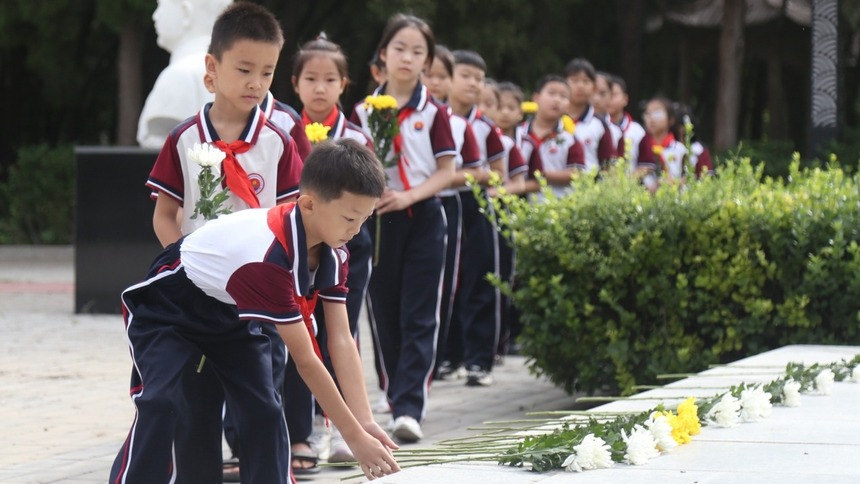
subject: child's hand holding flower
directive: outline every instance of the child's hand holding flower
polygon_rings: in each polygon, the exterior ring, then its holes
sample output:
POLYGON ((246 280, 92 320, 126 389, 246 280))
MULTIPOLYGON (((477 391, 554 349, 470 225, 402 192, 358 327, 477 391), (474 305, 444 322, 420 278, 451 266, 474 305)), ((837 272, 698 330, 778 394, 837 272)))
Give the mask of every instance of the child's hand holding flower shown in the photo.
POLYGON ((219 215, 230 213, 231 209, 220 207, 229 197, 229 189, 218 190, 222 184, 224 176, 215 176, 213 168, 219 166, 225 158, 225 153, 219 149, 207 143, 196 143, 186 151, 188 159, 202 168, 198 176, 198 183, 200 190, 200 197, 197 202, 191 219, 195 219, 199 216, 203 216, 207 220, 216 219, 219 215))

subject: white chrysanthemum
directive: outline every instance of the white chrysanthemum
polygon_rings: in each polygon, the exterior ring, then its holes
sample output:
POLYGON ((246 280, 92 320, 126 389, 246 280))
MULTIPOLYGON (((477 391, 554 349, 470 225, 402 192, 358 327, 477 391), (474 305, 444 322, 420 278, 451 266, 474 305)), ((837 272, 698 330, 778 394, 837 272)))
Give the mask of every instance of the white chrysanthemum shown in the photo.
POLYGON ((612 467, 613 463, 611 457, 610 448, 603 439, 596 437, 592 434, 588 434, 583 439, 581 443, 573 447, 574 453, 567 458, 561 466, 568 472, 580 472, 587 470, 612 467))
POLYGON ((712 408, 707 415, 708 422, 719 427, 734 427, 739 423, 740 401, 729 393, 726 393, 712 408))
POLYGON ((656 443, 657 448, 663 452, 667 452, 679 445, 672 436, 672 427, 668 419, 665 415, 659 415, 655 411, 644 424, 650 431, 656 443))
POLYGON ((771 398, 771 394, 764 391, 760 385, 753 388, 747 388, 742 391, 740 400, 741 404, 740 418, 742 422, 756 422, 770 415, 772 409, 771 398))
POLYGON ((829 395, 832 393, 832 389, 834 381, 834 374, 829 368, 821 371, 815 378, 815 386, 818 394, 823 395, 829 395))
POLYGON ((189 160, 203 167, 213 167, 219 165, 225 158, 225 153, 216 147, 207 143, 194 143, 193 147, 187 149, 187 156, 189 160))
POLYGON ((855 383, 860 383, 860 365, 853 367, 850 377, 850 381, 854 382, 855 383))
POLYGON ((625 456, 626 461, 633 465, 642 465, 646 464, 652 459, 660 455, 657 449, 657 443, 650 431, 639 425, 635 425, 629 436, 622 430, 622 438, 627 445, 625 456))
POLYGON ((800 390, 801 386, 799 382, 792 380, 788 380, 783 386, 783 404, 788 407, 799 407, 801 403, 800 396, 800 390))

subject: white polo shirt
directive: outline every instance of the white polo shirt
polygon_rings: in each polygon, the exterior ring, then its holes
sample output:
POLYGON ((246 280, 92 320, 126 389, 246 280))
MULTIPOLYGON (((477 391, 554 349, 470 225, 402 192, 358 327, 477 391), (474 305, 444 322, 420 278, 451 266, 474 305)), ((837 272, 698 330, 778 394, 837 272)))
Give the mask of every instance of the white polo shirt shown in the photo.
POLYGON ((616 149, 617 143, 613 143, 611 134, 608 128, 603 121, 595 115, 593 106, 589 105, 585 112, 576 120, 576 126, 575 137, 582 143, 582 147, 585 157, 585 169, 588 171, 595 171, 599 170, 601 166, 601 162, 611 162, 616 156, 616 149))
POLYGON ((656 168, 656 161, 653 149, 654 143, 642 125, 635 121, 626 111, 618 127, 622 130, 623 136, 623 142, 622 146, 624 151, 619 152, 619 157, 628 156, 628 160, 629 168, 631 172, 639 168, 648 168, 652 169, 656 168))
MULTIPOLYGON (((259 107, 255 107, 249 118, 248 124, 239 138, 252 145, 249 151, 236 155, 236 159, 248 175, 261 207, 273 207, 281 200, 298 194, 298 188, 303 164, 296 150, 296 145, 287 133, 267 119, 259 107)), ((201 167, 187 159, 187 150, 197 143, 212 143, 220 139, 208 117, 210 102, 194 117, 190 118, 171 131, 150 173, 146 186, 152 189, 154 194, 170 196, 178 201, 184 209, 180 232, 185 235, 204 225, 206 221, 202 216, 191 220, 195 205, 200 198, 198 179, 201 167)), ((233 212, 249 208, 248 204, 231 192, 224 206, 231 207, 233 212)))
MULTIPOLYGON (((452 134, 446 107, 438 104, 432 100, 425 86, 418 82, 409 102, 400 109, 411 108, 415 110, 400 124, 400 132, 402 139, 403 152, 406 162, 404 168, 409 187, 413 187, 423 184, 437 169, 437 159, 447 156, 457 156, 457 151, 452 134)), ((368 111, 363 102, 359 102, 354 108, 351 121, 360 127, 368 137, 373 138, 368 125, 368 111)), ((386 169, 389 188, 401 191, 405 189, 399 173, 397 163, 386 169)), ((385 94, 386 83, 374 90, 374 95, 385 94)), ((393 147, 389 154, 377 154, 380 158, 394 159, 393 147)))
MULTIPOLYGON (((562 121, 559 120, 554 131, 540 139, 533 131, 532 121, 528 121, 517 128, 518 136, 530 137, 537 147, 542 161, 543 169, 548 172, 562 171, 568 169, 587 170, 582 145, 574 135, 564 130, 562 121)), ((572 188, 568 185, 563 186, 557 185, 550 185, 553 192, 559 197, 571 192, 572 188)))
POLYGON ((282 102, 275 100, 271 92, 268 92, 260 106, 268 119, 288 133, 293 139, 300 157, 303 160, 309 155, 312 148, 311 144, 307 138, 304 125, 298 113, 290 106, 282 102))

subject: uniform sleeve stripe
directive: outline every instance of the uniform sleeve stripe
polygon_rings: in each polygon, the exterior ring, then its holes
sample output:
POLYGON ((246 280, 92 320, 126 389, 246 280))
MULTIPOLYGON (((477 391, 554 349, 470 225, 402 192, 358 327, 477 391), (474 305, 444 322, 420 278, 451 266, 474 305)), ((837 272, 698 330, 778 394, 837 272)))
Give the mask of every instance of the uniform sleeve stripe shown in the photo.
POLYGON ((321 299, 332 302, 345 303, 346 301, 346 296, 338 296, 324 295, 320 293, 319 296, 321 299))
POLYGON ((456 156, 457 154, 457 150, 453 147, 445 147, 435 153, 436 158, 439 158, 447 156, 456 156))
POLYGON ((480 167, 485 165, 485 162, 482 160, 477 160, 477 161, 469 163, 463 163, 463 167, 467 168, 471 168, 480 167))
POLYGON ((164 185, 153 179, 149 179, 145 185, 150 188, 155 192, 164 193, 170 196, 180 202, 182 202, 183 198, 181 194, 174 190, 164 185))
POLYGON ((276 198, 279 200, 297 195, 299 192, 299 188, 297 185, 296 187, 292 187, 288 189, 284 192, 278 194, 276 198))
POLYGON ((246 320, 251 319, 271 322, 277 324, 289 324, 299 322, 301 322, 303 319, 300 313, 295 313, 281 317, 274 316, 274 315, 256 312, 239 312, 239 319, 246 320))
POLYGON ((523 166, 515 168, 515 169, 509 171, 509 176, 517 175, 521 173, 524 173, 528 171, 528 166, 523 165, 523 166))
POLYGON ((502 151, 498 153, 493 155, 488 158, 488 161, 491 162, 495 161, 504 157, 505 153, 506 152, 502 151))

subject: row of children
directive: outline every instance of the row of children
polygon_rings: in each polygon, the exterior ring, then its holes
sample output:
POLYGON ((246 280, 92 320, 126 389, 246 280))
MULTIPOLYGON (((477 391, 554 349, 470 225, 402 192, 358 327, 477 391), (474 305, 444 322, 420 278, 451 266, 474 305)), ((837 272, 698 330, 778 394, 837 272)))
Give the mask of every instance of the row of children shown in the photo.
MULTIPOLYGON (((155 199, 153 227, 165 249, 144 281, 123 291, 124 313, 133 364, 131 394, 137 410, 134 425, 112 468, 111 482, 219 482, 224 478, 220 445, 222 428, 239 465, 241 482, 287 482, 294 474, 315 472, 319 449, 311 447, 321 431, 330 433, 329 461, 356 460, 369 479, 398 470, 390 451, 397 445, 374 423, 357 354, 358 318, 365 296, 386 410, 392 413, 389 431, 402 443, 420 440, 431 379, 462 375, 471 386, 491 385, 493 364, 505 331, 498 292, 483 277, 491 271, 510 278, 512 254, 487 221, 465 183, 471 177, 486 186, 495 171, 511 193, 537 192, 537 170, 562 194, 576 170, 595 170, 614 159, 635 122, 627 115, 605 117, 589 103, 597 78, 587 61, 573 61, 564 77, 546 76, 533 94, 539 109, 522 124, 521 90, 508 83, 486 85, 486 65, 476 52, 439 49, 429 26, 416 16, 396 15, 389 20, 376 52, 380 84, 373 94, 393 96, 399 109, 399 132, 387 157, 397 161, 382 172, 378 163, 368 166, 375 140, 369 125, 370 105, 358 103, 348 120, 338 101, 348 83, 347 60, 337 45, 323 38, 306 43, 296 55, 291 80, 304 108, 298 113, 273 98, 269 90, 284 39, 277 21, 266 9, 247 1, 229 6, 216 21, 206 59, 205 85, 216 99, 170 132, 147 182, 155 199), (230 214, 208 223, 195 209, 206 197, 197 181, 204 167, 191 161, 197 143, 211 143, 224 153, 222 167, 230 214), (303 128, 318 123, 327 128, 326 137, 339 142, 311 145, 303 128), (313 423, 320 421, 312 391, 334 424, 331 432, 313 423), (611 140, 617 122, 621 135, 611 140)), ((647 154, 664 155, 668 172, 674 145, 669 135, 670 105, 664 101, 662 119, 656 104, 646 110, 646 119, 662 120, 665 142, 640 151, 637 167, 648 170, 647 154)))

